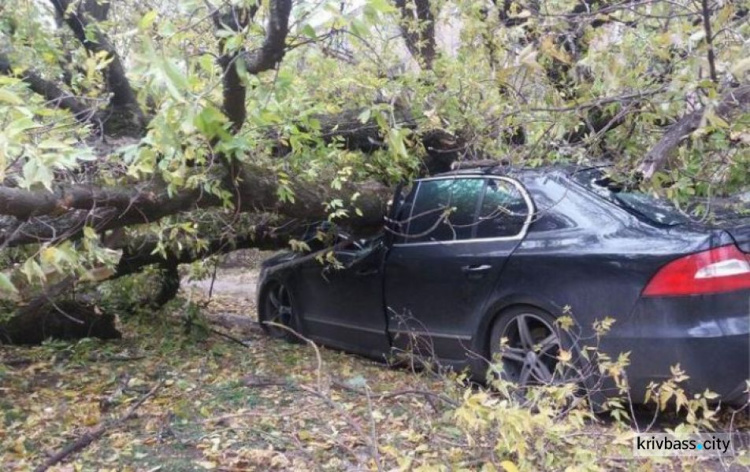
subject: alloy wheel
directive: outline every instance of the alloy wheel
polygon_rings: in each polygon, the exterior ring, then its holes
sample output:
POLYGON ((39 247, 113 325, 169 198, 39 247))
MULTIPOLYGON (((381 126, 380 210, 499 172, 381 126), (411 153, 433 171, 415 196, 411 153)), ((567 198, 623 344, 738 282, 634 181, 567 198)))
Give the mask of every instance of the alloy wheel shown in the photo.
POLYGON ((536 314, 530 313, 521 313, 514 316, 506 325, 501 336, 508 341, 501 346, 499 351, 503 364, 503 373, 511 380, 521 385, 547 385, 556 382, 556 369, 560 352, 560 340, 556 330, 548 320, 536 314))
POLYGON ((265 300, 263 326, 271 336, 278 338, 288 338, 292 334, 281 326, 292 328, 293 316, 293 312, 289 292, 283 284, 278 283, 272 286, 267 293, 265 300))

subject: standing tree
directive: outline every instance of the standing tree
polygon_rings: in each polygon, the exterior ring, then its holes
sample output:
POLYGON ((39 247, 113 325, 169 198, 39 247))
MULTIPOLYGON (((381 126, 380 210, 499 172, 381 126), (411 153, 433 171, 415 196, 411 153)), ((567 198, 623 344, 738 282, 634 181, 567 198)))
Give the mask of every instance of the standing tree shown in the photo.
POLYGON ((447 170, 457 161, 502 158, 519 165, 610 160, 621 172, 642 174, 644 186, 676 197, 738 192, 750 186, 750 84, 750 26, 747 1, 586 1, 475 1, 365 0, 358 2, 267 0, 200 1, 196 0, 6 0, 0 7, 0 159, 0 290, 7 301, 2 343, 38 337, 51 306, 77 288, 158 265, 169 275, 159 302, 174 296, 177 265, 243 247, 278 248, 287 246, 306 224, 327 220, 360 232, 379 227, 393 183, 419 175, 447 170))

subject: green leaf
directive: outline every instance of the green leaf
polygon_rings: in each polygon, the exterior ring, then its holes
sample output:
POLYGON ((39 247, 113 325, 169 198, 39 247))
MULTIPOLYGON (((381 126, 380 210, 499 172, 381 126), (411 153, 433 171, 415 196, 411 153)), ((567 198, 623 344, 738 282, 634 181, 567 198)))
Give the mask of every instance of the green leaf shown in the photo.
POLYGON ((351 21, 350 27, 352 32, 357 36, 363 37, 367 35, 369 31, 368 26, 361 20, 356 18, 351 21))
POLYGON ((194 123, 196 127, 200 132, 209 137, 213 137, 219 134, 223 129, 223 127, 227 120, 225 115, 221 111, 210 105, 203 108, 200 113, 197 114, 194 120, 194 123))
POLYGON ((24 102, 19 96, 7 89, 3 88, 4 89, 0 89, 0 102, 7 103, 13 105, 22 105, 24 102))
POLYGON ((98 235, 96 231, 91 227, 86 225, 83 229, 84 237, 89 240, 93 240, 98 239, 98 235))
POLYGON ((6 274, 0 272, 0 293, 11 294, 17 294, 18 290, 17 289, 6 274))
POLYGON ((366 5, 373 10, 379 13, 392 13, 397 11, 395 7, 390 3, 386 0, 369 0, 366 5))
POLYGON ((317 37, 315 30, 310 24, 306 24, 302 29, 300 33, 310 38, 311 39, 316 39, 317 37))
POLYGON ((145 14, 141 19, 138 25, 139 29, 144 30, 150 28, 153 24, 157 18, 157 12, 153 10, 145 14))
POLYGON ((185 76, 175 64, 171 60, 167 59, 162 62, 163 66, 162 66, 166 80, 166 86, 173 98, 179 101, 183 101, 183 92, 187 91, 189 85, 185 76))
POLYGON ((38 125, 29 117, 22 117, 11 122, 5 129, 5 134, 11 138, 16 136, 23 132, 34 128, 38 125))
POLYGON ((39 183, 49 190, 51 190, 51 187, 54 176, 50 169, 45 165, 41 163, 38 159, 31 158, 24 164, 23 168, 24 186, 28 188, 35 184, 39 183))
POLYGON ((372 109, 368 108, 364 110, 358 115, 358 120, 363 124, 368 122, 371 116, 371 110, 372 109))
POLYGON ((33 283, 35 279, 43 282, 46 281, 46 276, 40 265, 32 258, 28 258, 21 268, 21 272, 25 275, 29 281, 33 283))

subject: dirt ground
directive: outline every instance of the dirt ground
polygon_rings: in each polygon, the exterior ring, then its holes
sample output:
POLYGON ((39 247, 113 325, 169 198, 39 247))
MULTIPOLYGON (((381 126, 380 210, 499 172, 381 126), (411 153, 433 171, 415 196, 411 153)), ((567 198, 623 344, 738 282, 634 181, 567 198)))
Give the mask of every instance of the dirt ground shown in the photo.
POLYGON ((220 276, 215 279, 206 279, 197 281, 183 280, 182 285, 184 290, 195 290, 200 297, 207 297, 211 293, 222 298, 235 298, 246 306, 250 312, 254 312, 257 294, 256 290, 259 273, 257 269, 227 268, 221 270, 220 276))
MULTIPOLYGON (((452 378, 394 368, 363 358, 304 344, 291 344, 267 338, 257 325, 255 311, 256 253, 231 262, 219 271, 216 281, 184 282, 180 301, 170 315, 149 313, 121 318, 122 340, 107 343, 89 339, 73 344, 53 342, 34 348, 5 347, 0 350, 0 462, 2 471, 30 471, 96 428, 107 426, 99 439, 50 469, 61 471, 142 471, 381 470, 518 470, 490 447, 486 457, 497 460, 497 466, 487 466, 473 451, 482 451, 456 424, 456 409, 471 392, 448 388, 452 378), (127 420, 117 421, 140 401, 144 401, 127 420)), ((609 458, 598 469, 632 470, 705 470, 707 463, 636 463, 627 457, 629 445, 616 444, 614 432, 604 423, 584 426, 573 436, 585 439, 581 453, 609 458)), ((713 463, 713 470, 742 470, 713 463)))
MULTIPOLYGON (((249 470, 370 470, 374 456, 370 436, 393 433, 393 414, 419 408, 432 415, 432 407, 407 395, 381 401, 391 412, 374 411, 363 392, 440 388, 434 381, 355 356, 300 344, 289 344, 267 338, 257 325, 255 310, 256 269, 231 266, 219 270, 211 290, 211 281, 184 282, 181 297, 203 305, 202 314, 187 333, 179 308, 174 316, 144 316, 121 319, 122 341, 103 342, 87 339, 75 344, 51 341, 40 347, 0 347, 0 462, 2 471, 30 470, 102 423, 113 422, 153 389, 157 388, 129 420, 112 426, 102 437, 50 470, 69 471, 109 470, 140 471, 249 470)), ((419 419, 413 413, 398 420, 403 436, 417 434, 405 424, 419 419)))

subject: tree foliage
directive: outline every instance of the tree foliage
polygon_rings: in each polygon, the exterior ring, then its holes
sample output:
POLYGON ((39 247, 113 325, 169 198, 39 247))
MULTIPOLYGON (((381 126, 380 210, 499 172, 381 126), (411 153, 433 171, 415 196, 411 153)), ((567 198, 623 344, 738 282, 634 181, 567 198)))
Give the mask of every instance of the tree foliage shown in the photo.
POLYGON ((0 292, 20 302, 59 282, 84 283, 131 272, 155 263, 168 266, 240 247, 284 247, 307 223, 328 220, 362 231, 380 224, 392 184, 419 175, 448 169, 457 161, 504 159, 516 165, 609 162, 649 190, 680 200, 690 196, 714 197, 746 192, 750 182, 750 29, 748 0, 687 1, 526 0, 480 1, 363 0, 359 2, 268 0, 234 0, 217 3, 194 0, 5 0, 0 7, 0 260, 0 292))

